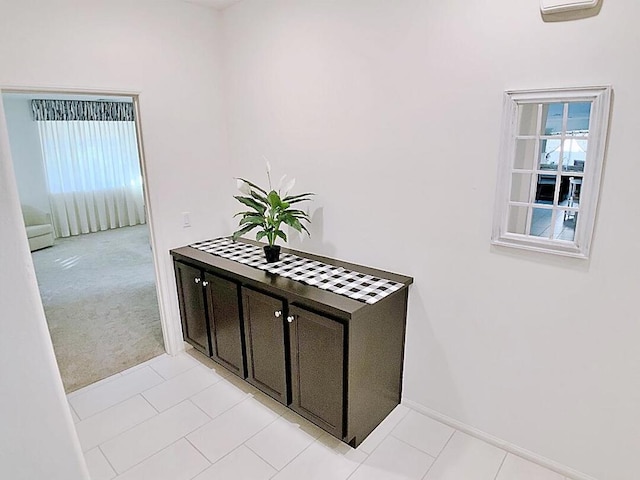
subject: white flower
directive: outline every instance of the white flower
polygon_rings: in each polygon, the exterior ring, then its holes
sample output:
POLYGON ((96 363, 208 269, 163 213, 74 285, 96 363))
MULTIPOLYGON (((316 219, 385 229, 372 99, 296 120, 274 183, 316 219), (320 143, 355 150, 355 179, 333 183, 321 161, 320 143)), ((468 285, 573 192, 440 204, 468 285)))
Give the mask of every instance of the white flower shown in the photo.
POLYGON ((251 189, 249 185, 244 181, 240 179, 237 179, 237 187, 240 192, 246 195, 250 195, 251 193, 251 189))
POLYGON ((286 174, 282 176, 279 181, 276 190, 279 192, 283 191, 282 190, 282 188, 287 178, 287 176, 286 174))
POLYGON ((263 155, 263 157, 266 163, 266 171, 269 183, 269 190, 272 190, 270 173, 271 171, 271 167, 270 163, 267 158, 267 157, 263 155))
POLYGON ((292 189, 295 184, 295 178, 293 178, 289 180, 283 188, 282 194, 281 195, 283 198, 287 196, 292 189))

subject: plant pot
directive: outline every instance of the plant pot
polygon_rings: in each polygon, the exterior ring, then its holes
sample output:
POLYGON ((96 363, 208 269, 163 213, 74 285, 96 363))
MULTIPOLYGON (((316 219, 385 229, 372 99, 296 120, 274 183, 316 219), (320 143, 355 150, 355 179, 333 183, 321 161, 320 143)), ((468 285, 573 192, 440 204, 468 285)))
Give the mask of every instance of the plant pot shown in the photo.
POLYGON ((267 263, 273 263, 279 261, 280 251, 281 247, 278 245, 267 245, 263 247, 264 249, 266 259, 267 263))

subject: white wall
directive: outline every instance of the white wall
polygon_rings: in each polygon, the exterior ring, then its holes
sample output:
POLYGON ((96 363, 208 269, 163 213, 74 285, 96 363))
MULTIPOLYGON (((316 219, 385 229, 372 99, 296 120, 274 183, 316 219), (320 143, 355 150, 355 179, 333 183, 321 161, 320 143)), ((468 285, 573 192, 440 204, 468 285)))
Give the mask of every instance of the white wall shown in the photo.
POLYGON ((89 479, 86 470, 61 381, 37 288, 37 282, 27 242, 19 204, 12 166, 9 160, 9 146, 4 117, 0 116, 0 219, 0 315, 0 423, 2 427, 0 437, 0 478, 23 480, 45 478, 53 480, 89 479))
MULTIPOLYGON (((637 447, 640 441, 640 354, 636 346, 640 334, 635 303, 640 265, 637 188, 640 166, 635 160, 638 57, 639 31, 623 27, 640 13, 640 4, 632 0, 604 1, 600 15, 579 21, 547 24, 540 19, 537 2, 490 2, 402 0, 288 1, 244 0, 223 14, 226 48, 219 50, 220 19, 215 12, 193 5, 161 0, 70 1, 0 0, 0 86, 56 87, 139 92, 160 287, 174 338, 179 330, 169 248, 228 232, 233 225, 230 175, 243 175, 263 182, 261 155, 270 157, 275 171, 297 176, 299 188, 318 192, 311 239, 293 244, 304 249, 413 275, 407 344, 405 397, 494 435, 603 480, 631 480, 640 469, 637 447), (489 248, 502 96, 505 88, 613 84, 615 101, 592 257, 589 262, 489 248), (232 162, 227 160, 223 101, 227 107, 232 162), (181 229, 183 211, 191 211, 192 229, 181 229), (225 84, 221 85, 221 54, 226 62, 225 84)), ((21 226, 15 185, 10 181, 4 127, 0 124, 1 212, 0 318, 3 360, 0 423, 4 425, 0 452, 15 453, 3 478, 20 478, 12 468, 29 462, 35 472, 22 478, 40 478, 39 467, 53 480, 82 477, 52 356, 21 226), (39 402, 42 416, 25 417, 34 402, 39 402), (36 437, 51 455, 29 447, 36 437), (20 378, 10 368, 21 365, 20 378)))
MULTIPOLYGON (((140 93, 140 103, 156 258, 160 275, 158 285, 164 300, 162 307, 170 322, 169 335, 173 348, 181 348, 177 303, 169 249, 224 233, 220 205, 230 205, 232 186, 227 160, 220 87, 219 14, 210 9, 176 1, 154 0, 97 0, 82 2, 63 0, 44 2, 37 0, 0 0, 0 87, 60 88, 140 93), (190 211, 192 227, 183 230, 181 214, 190 211)), ((7 145, 2 146, 5 151, 1 157, 0 222, 1 263, 0 274, 1 381, 0 410, 0 477, 24 480, 43 478, 54 480, 74 480, 82 476, 77 457, 72 451, 68 412, 54 360, 45 337, 46 327, 23 232, 15 185, 12 178, 7 145), (17 465, 31 465, 33 470, 22 476, 16 473, 17 465), (12 456, 8 464, 1 456, 6 453, 12 456), (47 470, 47 474, 35 474, 40 469, 47 470), (13 185, 13 189, 4 190, 5 184, 13 185), (32 411, 37 404, 41 410, 32 411)), ((6 134, 3 122, 0 126, 0 139, 6 134)))
POLYGON ((268 155, 275 170, 298 177, 298 189, 318 192, 312 237, 297 247, 415 276, 410 298, 404 397, 532 452, 602 480, 632 480, 640 469, 640 359, 637 299, 640 283, 640 213, 636 197, 640 166, 637 157, 637 120, 640 29, 630 27, 629 20, 640 16, 640 4, 634 0, 605 1, 599 16, 566 22, 543 22, 536 1, 495 0, 491 2, 402 0, 355 0, 332 2, 317 0, 246 0, 224 11, 225 79, 233 173, 263 182, 261 155, 268 155), (591 260, 585 261, 489 247, 494 197, 503 91, 507 89, 613 84, 615 95, 609 145, 591 260))
POLYGON ((47 212, 50 210, 48 198, 45 171, 37 124, 33 119, 30 100, 9 95, 4 95, 4 109, 7 123, 11 152, 18 191, 21 203, 35 207, 47 212))

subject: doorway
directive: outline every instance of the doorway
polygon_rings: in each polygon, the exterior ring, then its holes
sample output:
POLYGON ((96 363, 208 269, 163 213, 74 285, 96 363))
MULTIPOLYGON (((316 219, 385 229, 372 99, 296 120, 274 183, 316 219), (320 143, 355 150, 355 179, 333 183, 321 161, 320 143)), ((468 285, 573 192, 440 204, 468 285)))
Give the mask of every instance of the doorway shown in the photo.
POLYGON ((137 97, 128 95, 9 91, 2 90, 2 94, 17 185, 26 223, 34 218, 44 225, 28 226, 29 241, 48 326, 65 389, 68 393, 129 368, 164 352, 164 348, 148 210, 143 155, 137 116, 137 97), (84 173, 75 178, 75 173, 61 173, 67 162, 84 173), (116 174, 123 181, 125 186, 113 184, 108 172, 111 166, 116 174), (134 135, 128 151, 123 135, 134 135), (128 157, 127 164, 119 164, 123 155, 128 157), (48 109, 38 118, 38 109, 48 109), (44 230, 52 230, 50 241, 44 230), (123 118, 114 118, 126 111, 123 118))

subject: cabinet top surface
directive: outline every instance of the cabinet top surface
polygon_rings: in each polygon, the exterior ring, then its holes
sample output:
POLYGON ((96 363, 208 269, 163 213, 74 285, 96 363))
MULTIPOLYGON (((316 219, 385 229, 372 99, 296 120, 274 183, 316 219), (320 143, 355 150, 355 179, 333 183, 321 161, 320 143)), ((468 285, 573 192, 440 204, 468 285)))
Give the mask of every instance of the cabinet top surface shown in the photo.
MULTIPOLYGON (((310 300, 350 315, 368 306, 364 302, 312 286, 275 274, 206 252, 190 246, 186 246, 171 250, 171 255, 176 259, 199 264, 200 267, 231 277, 250 286, 261 287, 276 294, 280 293, 295 298, 310 300)), ((399 292, 404 290, 413 282, 413 278, 406 276, 346 262, 339 260, 290 249, 282 247, 282 252, 290 254, 357 272, 393 281, 403 285, 399 292)), ((240 239, 243 243, 262 246, 263 244, 245 239, 240 239)))

